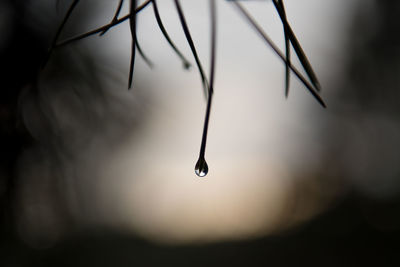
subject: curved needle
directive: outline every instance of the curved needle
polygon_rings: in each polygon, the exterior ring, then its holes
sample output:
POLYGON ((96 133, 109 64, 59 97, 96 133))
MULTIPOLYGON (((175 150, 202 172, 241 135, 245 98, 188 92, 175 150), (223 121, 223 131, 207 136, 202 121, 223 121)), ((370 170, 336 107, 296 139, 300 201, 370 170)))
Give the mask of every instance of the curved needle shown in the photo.
POLYGON ((192 38, 189 29, 187 25, 186 20, 181 7, 179 0, 175 0, 175 3, 180 21, 185 34, 185 36, 191 49, 193 55, 195 59, 201 78, 203 85, 205 95, 207 96, 208 92, 209 85, 199 58, 192 38))
POLYGON ((173 42, 169 36, 163 24, 158 8, 157 2, 156 0, 152 0, 154 14, 158 25, 162 33, 169 44, 178 56, 182 61, 185 69, 189 69, 191 66, 190 62, 188 61, 178 49, 173 42))
MULTIPOLYGON (((281 59, 284 62, 286 62, 286 59, 282 52, 279 49, 252 17, 243 7, 240 3, 236 1, 232 1, 232 2, 239 10, 245 17, 248 21, 261 36, 274 51, 281 59)), ((291 64, 290 68, 292 71, 300 80, 306 87, 308 90, 321 105, 325 108, 326 106, 324 102, 317 92, 319 90, 314 88, 312 84, 310 84, 296 68, 292 65, 291 64)))

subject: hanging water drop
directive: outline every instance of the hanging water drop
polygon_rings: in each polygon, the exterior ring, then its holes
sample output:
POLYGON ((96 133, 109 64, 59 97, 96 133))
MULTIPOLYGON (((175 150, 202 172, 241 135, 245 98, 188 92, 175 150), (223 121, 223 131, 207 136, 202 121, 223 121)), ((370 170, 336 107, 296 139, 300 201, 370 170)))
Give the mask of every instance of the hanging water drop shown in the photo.
MULTIPOLYGON (((216 0, 210 0, 211 6, 210 4, 211 10, 211 24, 212 28, 211 39, 211 63, 210 78, 210 82, 208 86, 206 79, 203 79, 203 83, 204 81, 207 89, 208 89, 207 102, 207 106, 203 130, 202 139, 200 150, 199 158, 195 166, 195 172, 197 176, 201 177, 205 177, 208 173, 209 168, 205 159, 205 153, 207 137, 208 128, 209 124, 210 114, 212 104, 213 92, 214 77, 215 69, 216 47, 216 5, 215 7, 216 0)), ((177 5, 179 2, 176 0, 177 5)))
POLYGON ((208 173, 208 165, 204 158, 202 157, 200 158, 199 158, 195 166, 195 172, 197 176, 201 177, 205 177, 208 173))

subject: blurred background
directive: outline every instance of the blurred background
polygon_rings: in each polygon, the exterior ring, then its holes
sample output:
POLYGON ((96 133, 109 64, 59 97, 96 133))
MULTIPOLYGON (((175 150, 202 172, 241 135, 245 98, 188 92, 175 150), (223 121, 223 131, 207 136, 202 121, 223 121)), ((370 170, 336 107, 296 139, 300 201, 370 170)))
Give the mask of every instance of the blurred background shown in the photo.
MULTIPOLYGON (((41 67, 51 41, 71 2, 66 0, 54 1, 1 0, 0 5, 0 211, 0 258, 1 266, 203 266, 246 266, 250 265, 291 266, 398 266, 400 218, 400 111, 398 107, 398 71, 400 71, 399 22, 400 3, 388 0, 339 1, 319 0, 285 1, 289 20, 320 79, 328 108, 323 110, 294 76, 288 100, 284 95, 284 65, 229 1, 218 1, 218 47, 215 91, 206 156, 210 171, 206 178, 198 178, 193 171, 199 151, 206 104, 196 67, 184 71, 181 63, 161 34, 150 5, 138 15, 138 41, 155 66, 150 69, 138 55, 132 90, 127 89, 131 42, 128 22, 117 26, 101 37, 95 36, 55 49, 46 67, 41 67)), ((119 1, 81 0, 59 39, 64 39, 107 24, 112 18, 119 1)), ((210 29, 208 1, 182 0, 182 5, 201 60, 208 74, 210 59, 210 29)), ((242 1, 244 5, 284 51, 284 38, 281 24, 271 1, 242 1)), ((194 64, 180 24, 173 1, 159 1, 160 13, 168 32, 177 45, 194 64)), ((128 13, 128 7, 124 6, 122 14, 128 13)))

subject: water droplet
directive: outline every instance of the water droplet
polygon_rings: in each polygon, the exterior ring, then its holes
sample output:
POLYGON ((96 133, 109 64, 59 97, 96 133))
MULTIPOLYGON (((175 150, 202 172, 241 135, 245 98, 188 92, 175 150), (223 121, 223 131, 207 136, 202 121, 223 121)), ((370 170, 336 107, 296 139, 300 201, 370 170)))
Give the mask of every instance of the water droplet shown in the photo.
POLYGON ((197 176, 201 177, 205 177, 208 173, 208 167, 207 163, 204 158, 199 158, 195 166, 195 172, 197 176))

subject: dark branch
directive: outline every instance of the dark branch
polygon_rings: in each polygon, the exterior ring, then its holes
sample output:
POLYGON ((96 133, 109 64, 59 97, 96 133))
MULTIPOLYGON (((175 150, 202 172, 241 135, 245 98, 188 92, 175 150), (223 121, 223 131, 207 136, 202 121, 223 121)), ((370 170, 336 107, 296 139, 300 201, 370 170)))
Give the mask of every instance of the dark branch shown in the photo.
MULTIPOLYGON (((109 25, 110 25, 118 20, 118 18, 122 8, 124 0, 119 0, 119 3, 116 11, 109 25)), ((111 27, 106 28, 104 31, 101 32, 100 36, 104 35, 111 27)))

